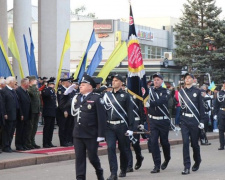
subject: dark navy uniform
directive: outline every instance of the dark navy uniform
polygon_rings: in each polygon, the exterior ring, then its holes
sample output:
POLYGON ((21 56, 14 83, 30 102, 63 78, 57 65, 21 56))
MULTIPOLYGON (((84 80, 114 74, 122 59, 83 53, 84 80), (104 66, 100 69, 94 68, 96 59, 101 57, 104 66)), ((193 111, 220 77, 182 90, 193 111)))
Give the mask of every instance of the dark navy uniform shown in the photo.
POLYGON ((126 151, 128 146, 129 148, 129 142, 128 137, 124 135, 128 129, 132 131, 134 122, 133 103, 131 102, 131 98, 129 94, 120 89, 121 90, 119 90, 115 92, 114 91, 105 93, 104 98, 106 97, 107 93, 112 93, 119 104, 125 111, 127 114, 127 116, 125 116, 125 122, 121 117, 121 115, 117 113, 120 109, 115 109, 110 105, 105 102, 107 113, 107 117, 106 136, 106 140, 108 147, 108 156, 109 164, 110 166, 111 176, 117 177, 118 166, 117 162, 116 151, 116 142, 118 139, 118 145, 120 152, 120 165, 121 173, 122 173, 126 175, 127 166, 128 159, 127 161, 126 151))
MULTIPOLYGON (((202 100, 203 98, 203 104, 205 112, 204 121, 204 130, 205 131, 201 130, 200 137, 201 145, 211 145, 211 143, 209 143, 207 138, 206 133, 208 131, 209 117, 209 113, 211 109, 209 106, 207 101, 212 99, 209 97, 204 97, 203 95, 202 100)), ((203 90, 201 90, 201 92, 206 92, 203 90)))
POLYGON ((68 117, 64 119, 66 119, 66 127, 68 127, 65 133, 66 133, 65 135, 66 143, 67 141, 70 145, 73 141, 73 137, 72 133, 73 135, 74 122, 74 118, 71 114, 71 104, 73 97, 77 94, 79 93, 75 90, 72 91, 72 92, 67 95, 62 94, 61 97, 60 104, 58 104, 58 108, 63 112, 67 112, 68 113, 68 117))
MULTIPOLYGON (((136 99, 132 99, 133 103, 135 103, 134 106, 134 115, 135 119, 134 124, 134 131, 139 131, 138 127, 141 123, 143 125, 146 120, 146 115, 144 113, 144 109, 143 102, 142 102, 138 99, 134 98, 136 99)), ((137 141, 136 143, 132 143, 132 146, 135 152, 137 163, 136 161, 135 168, 136 170, 140 168, 142 164, 142 162, 144 158, 142 155, 141 151, 140 142, 140 134, 135 134, 134 137, 137 141)), ((133 170, 133 157, 131 149, 129 147, 128 152, 128 165, 127 172, 132 172, 133 170)))
POLYGON ((55 91, 53 88, 49 87, 46 87, 42 92, 43 107, 43 111, 42 116, 44 117, 44 121, 43 136, 43 147, 48 147, 48 148, 53 146, 52 144, 52 140, 54 128, 55 119, 56 115, 56 98, 55 91))
POLYGON ((158 140, 160 137, 160 142, 162 147, 165 160, 165 161, 168 165, 168 163, 171 157, 170 154, 170 145, 168 139, 168 138, 170 123, 168 111, 166 110, 168 107, 168 97, 167 90, 164 88, 161 87, 157 88, 152 88, 149 90, 151 91, 154 97, 152 97, 150 92, 150 100, 149 102, 150 106, 148 109, 148 114, 150 123, 151 137, 151 144, 152 156, 154 163, 155 167, 151 173, 156 173, 160 171, 161 162, 161 158, 158 140), (159 109, 160 107, 163 111, 163 112, 159 109))
MULTIPOLYGON (((100 99, 100 95, 92 92, 89 92, 84 98, 82 94, 75 95, 72 101, 72 114, 74 117, 74 121, 73 140, 75 149, 76 163, 76 180, 86 180, 86 150, 91 164, 92 164, 96 171, 97 176, 98 180, 103 180, 103 170, 101 167, 100 161, 97 154, 98 149, 98 145, 97 138, 100 137, 102 138, 106 136, 104 134, 106 119, 106 113, 103 104, 104 102, 100 99)), ((85 74, 81 83, 86 83, 91 84, 94 89, 95 84, 91 77, 85 74)))
MULTIPOLYGON (((180 96, 183 90, 181 89, 179 92, 179 97, 180 101, 181 105, 181 114, 180 118, 181 124, 181 128, 183 143, 183 161, 185 170, 181 174, 185 174, 189 173, 189 171, 191 164, 190 158, 189 143, 189 137, 191 141, 191 146, 193 149, 193 157, 196 164, 194 165, 198 165, 201 163, 200 148, 199 144, 198 143, 200 132, 199 126, 198 128, 199 123, 204 123, 205 112, 202 100, 201 91, 195 87, 193 86, 190 88, 185 88, 184 90, 187 95, 192 102, 192 103, 191 103, 187 101, 183 102, 182 98, 180 98, 182 96, 180 96), (193 116, 194 109, 190 107, 192 110, 192 113, 189 109, 186 104, 192 105, 191 104, 193 103, 199 112, 199 113, 195 115, 197 116, 198 120, 193 116)), ((193 171, 193 166, 192 169, 193 171)))
MULTIPOLYGON (((68 131, 68 118, 65 118, 64 115, 64 110, 66 109, 60 108, 60 105, 57 109, 57 120, 59 128, 59 130, 58 135, 59 133, 60 146, 69 146, 69 145, 66 138, 66 134, 68 131)), ((58 88, 57 93, 57 98, 58 104, 61 104, 61 102, 60 102, 64 92, 65 92, 66 88, 64 86, 60 86, 62 87, 58 88)))
POLYGON ((220 146, 219 150, 223 150, 224 148, 225 143, 224 140, 225 124, 225 90, 222 90, 218 92, 217 95, 215 103, 214 114, 217 115, 218 122, 219 136, 220 142, 220 146))

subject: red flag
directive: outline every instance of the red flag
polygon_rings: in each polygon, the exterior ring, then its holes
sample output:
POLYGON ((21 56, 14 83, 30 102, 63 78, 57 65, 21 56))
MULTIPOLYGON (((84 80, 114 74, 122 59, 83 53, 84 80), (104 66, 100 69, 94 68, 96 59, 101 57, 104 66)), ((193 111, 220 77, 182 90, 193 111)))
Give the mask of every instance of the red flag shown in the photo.
POLYGON ((128 92, 132 95, 145 103, 147 100, 149 91, 148 90, 147 86, 145 73, 143 61, 139 42, 136 33, 132 9, 132 8, 130 4, 130 11, 129 26, 128 45, 128 78, 127 82, 128 92))

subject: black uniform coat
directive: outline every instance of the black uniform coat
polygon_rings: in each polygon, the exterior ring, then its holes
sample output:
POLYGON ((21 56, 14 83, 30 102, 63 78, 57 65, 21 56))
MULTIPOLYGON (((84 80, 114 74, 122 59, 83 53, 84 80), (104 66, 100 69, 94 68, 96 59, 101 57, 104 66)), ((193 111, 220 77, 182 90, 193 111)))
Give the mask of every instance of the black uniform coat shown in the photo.
POLYGON ((218 123, 218 129, 225 131, 225 111, 219 108, 223 108, 224 110, 225 106, 225 92, 224 90, 220 90, 222 91, 219 91, 216 98, 214 110, 214 114, 217 115, 218 123))
POLYGON ((31 118, 31 102, 30 97, 28 93, 29 92, 27 92, 20 87, 19 86, 16 90, 16 92, 18 97, 22 112, 24 117, 24 121, 30 120, 31 118))
MULTIPOLYGON (((16 100, 14 96, 12 91, 16 92, 14 90, 10 90, 7 86, 2 89, 2 95, 4 104, 3 109, 4 115, 8 115, 8 119, 6 120, 11 121, 15 121, 17 117, 17 111, 18 109, 20 110, 20 107, 17 109, 16 102, 16 100)), ((21 110, 20 112, 21 116, 22 114, 21 110)), ((18 102, 18 98, 17 96, 17 100, 18 102)))
POLYGON ((4 118, 3 111, 3 99, 1 93, 1 89, 0 91, 0 126, 4 124, 4 119, 3 116, 4 118))
POLYGON ((103 101, 100 97, 100 95, 92 92, 88 94, 86 98, 81 103, 81 94, 77 94, 76 101, 75 105, 72 104, 75 108, 76 109, 80 108, 80 116, 79 120, 76 115, 74 119, 74 124, 73 137, 78 138, 91 138, 104 137, 104 133, 106 122, 106 114, 105 109, 103 105, 103 101))
POLYGON ((49 87, 45 88, 42 92, 43 108, 43 114, 42 112, 43 117, 56 117, 56 97, 54 89, 50 88, 52 87, 49 87))

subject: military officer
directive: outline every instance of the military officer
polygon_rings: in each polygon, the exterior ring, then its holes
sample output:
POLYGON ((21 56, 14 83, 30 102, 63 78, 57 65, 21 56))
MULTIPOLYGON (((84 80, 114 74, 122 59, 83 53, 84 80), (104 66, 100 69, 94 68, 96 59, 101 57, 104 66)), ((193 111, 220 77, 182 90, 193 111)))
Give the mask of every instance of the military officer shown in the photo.
POLYGON ((134 121, 133 106, 130 95, 122 90, 122 84, 124 80, 121 76, 117 74, 113 77, 112 84, 113 89, 112 92, 106 92, 104 95, 104 101, 107 112, 107 119, 106 132, 105 130, 106 136, 106 140, 108 148, 108 158, 110 167, 111 175, 107 180, 117 180, 118 178, 117 174, 118 168, 116 153, 116 141, 118 141, 118 145, 120 152, 120 165, 121 171, 118 177, 125 177, 127 168, 128 162, 126 154, 127 149, 130 145, 128 139, 125 135, 126 132, 132 139, 133 135, 133 125, 134 121))
MULTIPOLYGON (((71 141, 69 144, 67 137, 67 133, 69 129, 69 124, 68 114, 64 114, 67 112, 65 109, 61 109, 60 106, 57 109, 57 114, 59 130, 59 134, 60 146, 65 146, 63 147, 72 146, 72 145, 71 141)), ((69 78, 64 78, 59 80, 61 80, 61 86, 58 88, 57 93, 57 98, 58 104, 61 104, 61 98, 66 89, 71 85, 71 79, 69 78)))
POLYGON ((204 119, 205 113, 200 89, 197 89, 197 88, 193 86, 194 78, 193 74, 188 73, 184 74, 185 88, 180 90, 179 93, 179 99, 181 106, 181 114, 180 118, 181 124, 181 129, 183 144, 183 158, 184 170, 182 171, 182 175, 186 175, 190 173, 190 169, 191 163, 190 159, 189 142, 189 138, 191 141, 191 146, 193 149, 193 156, 195 163, 192 167, 192 171, 197 171, 199 168, 201 162, 200 147, 198 143, 200 133, 200 129, 204 129, 204 119))
POLYGON ((42 91, 43 109, 43 114, 42 114, 44 118, 43 138, 43 147, 46 148, 57 147, 52 144, 52 140, 53 136, 54 126, 56 114, 56 100, 55 89, 54 91, 55 84, 54 82, 55 78, 52 78, 47 81, 48 84, 46 88, 42 91))
POLYGON ((220 142, 220 148, 219 146, 218 150, 224 150, 224 146, 225 144, 224 140, 225 124, 225 81, 223 81, 223 85, 222 88, 217 94, 216 98, 214 111, 215 115, 214 114, 214 119, 218 119, 219 138, 220 142))
MULTIPOLYGON (((102 99, 100 99, 100 95, 93 92, 93 89, 96 85, 93 79, 89 75, 84 75, 80 83, 80 93, 74 96, 71 107, 72 108, 71 112, 74 117, 74 121, 73 140, 75 149, 76 163, 76 180, 86 180, 86 150, 91 164, 92 164, 96 171, 97 179, 100 180, 104 180, 103 173, 103 169, 101 168, 101 164, 97 154, 99 142, 105 139, 104 130, 105 130, 106 114, 103 104, 104 103, 102 99)), ((66 90, 64 94, 68 94, 66 90)))
POLYGON ((41 104, 40 93, 37 87, 37 80, 35 76, 30 76, 28 77, 29 81, 29 85, 28 92, 30 97, 31 103, 31 110, 32 114, 31 115, 31 120, 28 122, 30 122, 28 126, 29 131, 28 132, 28 136, 27 141, 25 147, 27 149, 31 149, 40 148, 40 146, 36 144, 35 140, 35 136, 37 131, 38 125, 39 117, 41 110, 41 104))
POLYGON ((162 87, 163 80, 163 76, 162 75, 157 73, 153 75, 153 79, 154 87, 150 87, 149 92, 149 97, 150 97, 148 101, 149 104, 148 113, 150 123, 151 137, 151 144, 152 156, 154 163, 155 166, 151 173, 159 173, 160 171, 160 165, 162 170, 166 169, 169 162, 171 158, 170 153, 170 145, 168 139, 170 124, 168 109, 168 104, 167 91, 166 89, 162 87), (160 137, 160 142, 162 146, 164 156, 165 160, 161 166, 161 158, 158 140, 160 137))

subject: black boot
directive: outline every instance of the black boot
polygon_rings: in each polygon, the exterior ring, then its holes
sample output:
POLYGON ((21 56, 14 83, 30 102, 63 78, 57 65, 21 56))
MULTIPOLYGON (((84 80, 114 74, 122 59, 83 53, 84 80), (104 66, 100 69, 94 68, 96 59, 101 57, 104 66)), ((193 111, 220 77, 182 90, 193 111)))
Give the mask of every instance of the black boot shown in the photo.
POLYGON ((137 170, 142 166, 142 162, 144 159, 143 155, 142 157, 141 155, 138 159, 137 157, 137 161, 135 165, 135 170, 137 170))

